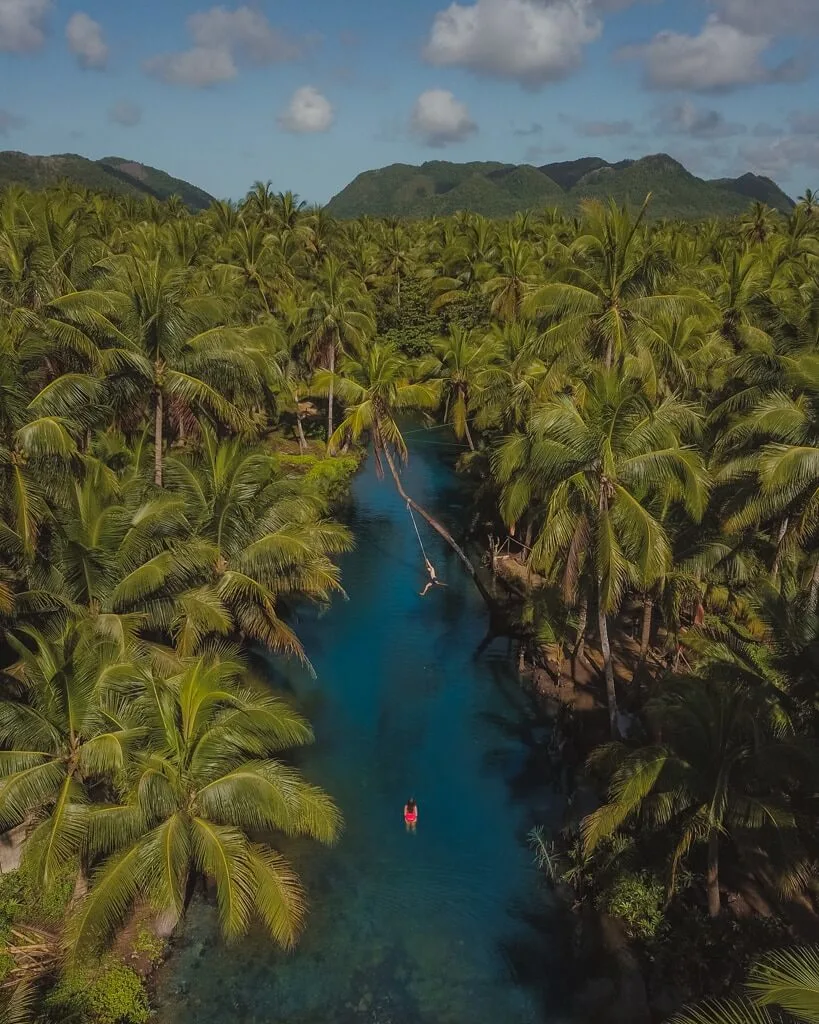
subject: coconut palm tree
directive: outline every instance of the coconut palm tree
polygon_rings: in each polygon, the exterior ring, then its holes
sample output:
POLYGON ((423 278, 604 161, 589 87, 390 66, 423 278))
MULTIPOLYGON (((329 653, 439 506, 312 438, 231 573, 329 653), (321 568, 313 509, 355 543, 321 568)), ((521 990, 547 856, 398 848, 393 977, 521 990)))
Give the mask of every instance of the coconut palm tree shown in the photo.
POLYGON ((348 550, 352 542, 347 529, 328 519, 321 498, 300 482, 287 481, 277 468, 276 457, 238 440, 220 441, 212 430, 204 428, 198 450, 187 459, 172 458, 168 463, 168 483, 171 490, 184 498, 184 506, 197 542, 196 557, 201 570, 186 590, 165 596, 163 617, 181 654, 195 654, 206 637, 235 631, 276 651, 305 656, 300 642, 282 616, 285 601, 308 597, 321 602, 340 590, 339 571, 331 556, 348 550))
POLYGON ((701 312, 707 316, 709 304, 694 289, 658 290, 665 282, 656 267, 653 250, 645 244, 642 227, 650 200, 649 195, 636 219, 610 201, 608 206, 595 202, 583 204, 584 230, 569 249, 568 260, 556 268, 547 283, 535 289, 524 305, 524 312, 548 322, 542 336, 542 344, 552 351, 582 345, 590 357, 601 359, 606 370, 621 364, 625 355, 640 339, 653 334, 653 318, 701 312))
POLYGON ((769 846, 777 837, 786 845, 794 840, 796 823, 787 795, 799 772, 797 754, 774 693, 766 693, 755 676, 734 663, 714 662, 701 676, 673 678, 648 705, 647 712, 663 742, 634 750, 616 746, 600 749, 594 756, 609 772, 608 801, 582 821, 582 830, 586 854, 629 821, 668 833, 674 844, 671 860, 671 878, 694 845, 706 845, 706 889, 709 913, 713 918, 720 913, 720 848, 724 840, 749 843, 748 836, 758 832, 769 846))
POLYGON ((306 304, 302 319, 302 337, 306 342, 312 363, 329 369, 327 435, 329 440, 334 431, 334 381, 336 360, 339 353, 355 354, 361 350, 364 344, 376 331, 370 308, 370 301, 359 284, 335 256, 324 259, 319 268, 315 286, 306 304))
POLYGON ((167 401, 174 400, 238 429, 246 422, 238 403, 247 403, 259 379, 252 360, 244 351, 244 338, 240 329, 224 326, 226 308, 218 296, 204 294, 197 286, 194 274, 179 265, 156 240, 147 239, 150 258, 128 255, 115 259, 112 295, 118 309, 105 326, 116 343, 115 351, 108 356, 107 364, 141 391, 150 393, 154 427, 154 483, 162 487, 165 443, 165 421, 167 401))
POLYGON ((670 1024, 787 1024, 798 1021, 814 1024, 819 1018, 819 949, 815 947, 798 947, 769 953, 755 962, 751 968, 747 984, 749 999, 713 1000, 675 1015, 670 1024))
POLYGON ((222 659, 214 661, 195 660, 167 679, 152 678, 137 693, 136 703, 146 723, 148 739, 127 774, 129 798, 110 812, 89 839, 89 845, 104 858, 92 877, 90 889, 68 924, 74 950, 95 949, 112 934, 138 899, 178 918, 185 913, 200 878, 214 887, 222 931, 227 938, 242 936, 257 919, 276 942, 285 947, 293 946, 303 924, 306 907, 305 895, 295 871, 275 848, 277 836, 306 836, 328 844, 337 839, 341 824, 339 813, 326 793, 308 783, 281 757, 282 751, 312 742, 309 724, 283 701, 243 684, 244 667, 237 662, 222 659))
POLYGON ((670 547, 663 523, 651 506, 651 500, 678 503, 694 518, 702 517, 707 483, 701 457, 683 441, 696 436, 700 417, 694 407, 670 396, 653 409, 640 380, 625 378, 615 371, 592 369, 574 396, 561 394, 532 409, 526 429, 506 437, 493 455, 492 468, 501 490, 501 511, 505 522, 512 527, 528 508, 537 518, 531 565, 561 582, 567 598, 574 604, 585 565, 594 581, 601 644, 612 734, 618 735, 616 691, 608 629, 608 616, 618 611, 628 583, 643 587, 662 577, 669 565, 670 547))
POLYGON ((18 660, 5 670, 0 710, 0 832, 27 822, 29 832, 24 855, 46 886, 64 865, 85 859, 87 841, 98 811, 95 805, 101 785, 112 791, 144 734, 138 711, 123 699, 123 687, 139 677, 139 670, 133 660, 123 660, 119 645, 86 638, 69 626, 52 639, 26 625, 5 636, 18 660))
POLYGON ((458 440, 466 439, 471 451, 476 450, 469 426, 472 397, 484 387, 490 385, 493 372, 499 369, 501 349, 497 338, 490 334, 482 336, 477 330, 467 330, 453 323, 448 337, 442 338, 433 343, 434 354, 428 362, 428 366, 433 376, 443 381, 444 420, 450 423, 458 440))

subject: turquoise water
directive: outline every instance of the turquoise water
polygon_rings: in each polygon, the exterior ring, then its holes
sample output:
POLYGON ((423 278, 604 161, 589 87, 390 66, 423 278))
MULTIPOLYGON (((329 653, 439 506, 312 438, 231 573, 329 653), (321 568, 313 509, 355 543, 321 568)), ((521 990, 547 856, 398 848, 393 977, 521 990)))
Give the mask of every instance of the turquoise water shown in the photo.
MULTIPOLYGON (((217 939, 213 911, 203 904, 193 906, 181 944, 159 978, 157 997, 162 1024, 525 1024, 562 1019, 567 936, 533 867, 525 836, 532 824, 556 819, 557 797, 548 785, 544 727, 535 721, 517 682, 512 658, 503 641, 476 655, 487 626, 484 605, 457 561, 437 536, 422 528, 426 550, 448 586, 419 599, 423 578, 420 552, 410 519, 389 478, 378 481, 371 460, 355 480, 351 521, 358 547, 342 562, 348 601, 337 600, 327 612, 304 614, 297 626, 318 675, 291 670, 276 683, 289 689, 315 725, 316 743, 300 760, 305 773, 332 793, 346 816, 345 835, 334 850, 302 845, 287 850, 302 872, 312 900, 308 929, 295 954, 279 954, 259 935, 227 948, 217 939), (419 801, 418 833, 405 834, 401 807, 411 794, 419 801)), ((406 474, 406 490, 445 519, 459 521, 457 481, 436 446, 417 445, 406 474)))

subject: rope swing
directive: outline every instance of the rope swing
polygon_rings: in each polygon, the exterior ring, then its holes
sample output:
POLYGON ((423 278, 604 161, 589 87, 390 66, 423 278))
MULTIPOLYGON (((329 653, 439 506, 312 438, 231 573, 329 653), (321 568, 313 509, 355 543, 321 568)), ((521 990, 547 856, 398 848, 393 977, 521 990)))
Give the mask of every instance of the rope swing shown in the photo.
POLYGON ((410 501, 407 501, 407 508, 410 515, 425 563, 428 564, 429 562, 417 524, 410 501))

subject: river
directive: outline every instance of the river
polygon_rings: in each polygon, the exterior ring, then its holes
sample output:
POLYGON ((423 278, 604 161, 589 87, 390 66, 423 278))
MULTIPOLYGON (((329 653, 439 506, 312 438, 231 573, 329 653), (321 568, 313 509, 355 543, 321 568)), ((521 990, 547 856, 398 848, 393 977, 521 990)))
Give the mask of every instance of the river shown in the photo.
MULTIPOLYGON (((306 933, 294 954, 279 953, 259 934, 227 947, 218 940, 212 908, 194 904, 181 940, 157 980, 160 1024, 532 1024, 565 1020, 566 931, 534 867, 525 837, 532 824, 556 821, 559 799, 550 786, 542 752, 544 735, 519 687, 511 654, 502 640, 476 655, 486 628, 486 609, 461 565, 441 540, 419 522, 429 556, 448 585, 421 599, 423 563, 413 525, 389 478, 378 480, 372 457, 354 482, 350 518, 357 548, 343 559, 343 579, 349 600, 336 599, 328 611, 303 614, 297 626, 317 676, 291 667, 275 683, 290 690, 315 727, 316 743, 299 760, 305 773, 335 796, 347 823, 342 841, 332 850, 300 843, 286 850, 301 872, 310 894, 311 911, 306 933), (401 810, 408 796, 415 796, 421 813, 416 834, 405 833, 401 810)), ((405 477, 407 492, 451 524, 459 522, 459 488, 444 447, 417 438, 405 477)))

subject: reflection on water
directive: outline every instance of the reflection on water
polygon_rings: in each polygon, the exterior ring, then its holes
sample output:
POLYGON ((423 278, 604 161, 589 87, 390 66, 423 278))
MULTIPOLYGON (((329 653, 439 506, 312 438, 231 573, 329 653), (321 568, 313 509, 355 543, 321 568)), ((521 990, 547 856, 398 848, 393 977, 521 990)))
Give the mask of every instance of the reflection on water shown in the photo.
MULTIPOLYGON (((358 548, 342 562, 348 601, 337 600, 327 613, 306 613, 298 625, 317 677, 291 668, 283 680, 315 725, 316 745, 301 757, 304 772, 331 792, 343 809, 347 828, 340 845, 332 850, 291 843, 286 850, 298 865, 310 892, 311 913, 307 932, 294 955, 278 954, 261 935, 226 948, 217 938, 213 910, 194 905, 181 944, 158 980, 161 1024, 519 1024, 562 1020, 567 937, 533 868, 525 837, 531 824, 555 819, 555 802, 539 752, 543 737, 516 683, 512 661, 503 641, 476 657, 487 621, 481 601, 455 558, 434 534, 423 534, 428 553, 448 586, 419 599, 424 567, 410 519, 388 480, 378 482, 371 462, 355 482, 352 521, 358 548), (418 799, 420 814, 417 834, 405 833, 401 810, 409 795, 418 799)), ((423 450, 415 453, 407 477, 407 490, 443 515, 440 496, 456 501, 450 468, 423 450)))

